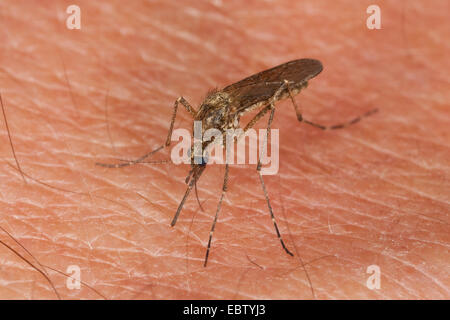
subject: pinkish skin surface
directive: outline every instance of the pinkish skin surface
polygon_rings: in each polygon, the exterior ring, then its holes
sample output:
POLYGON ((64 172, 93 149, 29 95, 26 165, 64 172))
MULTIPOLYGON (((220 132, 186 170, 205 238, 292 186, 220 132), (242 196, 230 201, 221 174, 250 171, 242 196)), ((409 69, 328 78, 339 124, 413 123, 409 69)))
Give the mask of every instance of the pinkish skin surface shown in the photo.
MULTIPOLYGON (((65 29, 66 3, 59 1, 32 2, 13 0, 0 3, 0 88, 17 157, 23 171, 51 188, 26 177, 26 185, 15 167, 3 119, 0 128, 0 224, 42 264, 65 273, 70 265, 80 266, 82 280, 108 299, 449 299, 449 116, 448 1, 376 1, 382 11, 382 30, 370 31, 366 27, 368 1, 245 1, 217 1, 210 3, 195 1, 128 1, 76 1, 82 11, 82 30, 65 29), (224 168, 219 166, 208 167, 199 183, 199 195, 206 212, 201 212, 192 193, 175 228, 169 225, 185 190, 186 165, 139 165, 122 169, 96 168, 94 162, 137 157, 165 141, 174 100, 182 94, 196 108, 209 89, 224 86, 282 62, 305 57, 320 59, 325 69, 297 98, 306 119, 331 125, 378 107, 381 112, 344 131, 324 132, 297 122, 289 101, 278 103, 273 128, 280 128, 280 173, 265 179, 280 230, 294 257, 286 255, 276 237, 254 166, 231 167, 229 190, 217 224, 208 267, 202 268, 208 234, 219 196, 224 168), (369 265, 379 265, 381 272, 381 289, 369 290, 366 285, 369 265), (109 90, 108 113, 112 147, 105 120, 105 98, 109 90), (311 280, 314 297, 299 258, 303 260, 311 280)), ((5 246, 0 245, 0 299, 50 299, 57 298, 48 281, 5 246)), ((66 277, 47 268, 48 274, 62 299, 103 298, 91 289, 67 290, 66 277)), ((0 229, 0 239, 37 265, 24 250, 0 229)), ((176 128, 190 128, 190 116, 181 108, 176 128)), ((169 158, 167 150, 154 158, 169 158)))

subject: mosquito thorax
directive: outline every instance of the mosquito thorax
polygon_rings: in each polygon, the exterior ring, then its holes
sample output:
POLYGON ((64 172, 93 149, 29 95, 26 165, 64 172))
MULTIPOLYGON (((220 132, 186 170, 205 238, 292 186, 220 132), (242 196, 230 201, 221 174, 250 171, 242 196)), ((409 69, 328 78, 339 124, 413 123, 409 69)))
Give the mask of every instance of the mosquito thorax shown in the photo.
POLYGON ((219 91, 214 91, 209 93, 203 102, 198 111, 197 120, 202 121, 202 133, 209 129, 217 129, 223 132, 223 131, 227 129, 229 125, 230 108, 231 100, 229 94, 219 91))

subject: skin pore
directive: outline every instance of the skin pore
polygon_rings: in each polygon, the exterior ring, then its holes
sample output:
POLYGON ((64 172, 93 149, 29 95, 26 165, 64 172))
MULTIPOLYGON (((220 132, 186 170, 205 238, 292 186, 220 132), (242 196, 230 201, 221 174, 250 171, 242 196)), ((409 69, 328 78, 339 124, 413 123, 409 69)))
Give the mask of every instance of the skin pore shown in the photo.
MULTIPOLYGON (((393 1, 378 1, 382 12, 382 30, 367 30, 366 1, 279 1, 271 2, 211 1, 132 1, 78 2, 82 16, 80 31, 65 28, 66 4, 54 0, 37 4, 14 0, 0 3, 0 91, 15 153, 25 179, 17 169, 4 120, 0 121, 0 242, 0 298, 37 299, 112 299, 439 299, 449 298, 448 252, 449 244, 449 158, 448 77, 444 73, 449 63, 442 49, 450 35, 444 27, 448 10, 441 0, 397 4, 393 1), (224 166, 208 166, 197 185, 202 212, 192 192, 175 227, 169 225, 184 193, 189 166, 168 164, 137 165, 119 169, 98 168, 94 163, 136 158, 165 142, 174 100, 183 95, 196 109, 210 88, 225 86, 270 67, 293 59, 310 57, 321 60, 325 69, 295 98, 306 119, 327 125, 343 122, 376 107, 380 112, 345 130, 325 132, 298 122, 289 99, 277 104, 272 127, 280 130, 280 166, 278 174, 264 178, 282 237, 294 257, 285 254, 277 238, 254 165, 230 166, 228 189, 216 227, 207 268, 203 264, 208 237, 223 181, 224 166), (80 268, 82 288, 69 290, 66 275, 72 265, 80 268), (366 286, 369 266, 378 266, 381 273, 380 289, 371 290, 366 286)), ((191 118, 184 108, 179 107, 175 128, 191 128, 191 118)), ((169 159, 170 149, 156 154, 151 160, 169 159)), ((264 128, 268 122, 265 116, 256 128, 264 128)))

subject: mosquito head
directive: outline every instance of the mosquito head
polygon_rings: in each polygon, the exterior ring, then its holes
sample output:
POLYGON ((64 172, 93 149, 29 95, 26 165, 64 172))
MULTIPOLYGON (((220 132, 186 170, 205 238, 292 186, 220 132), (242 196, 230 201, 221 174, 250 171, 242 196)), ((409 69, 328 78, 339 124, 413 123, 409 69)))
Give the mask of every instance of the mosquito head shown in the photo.
POLYGON ((206 166, 208 162, 209 156, 208 150, 203 148, 202 152, 196 152, 194 151, 195 147, 193 144, 192 147, 188 150, 187 154, 190 159, 191 167, 200 166, 206 166))

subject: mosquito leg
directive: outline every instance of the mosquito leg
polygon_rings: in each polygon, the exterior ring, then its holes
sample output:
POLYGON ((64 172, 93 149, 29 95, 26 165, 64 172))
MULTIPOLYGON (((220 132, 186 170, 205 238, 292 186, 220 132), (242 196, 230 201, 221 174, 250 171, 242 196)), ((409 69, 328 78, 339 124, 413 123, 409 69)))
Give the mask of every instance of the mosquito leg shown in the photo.
POLYGON ((254 118, 250 120, 243 130, 244 134, 246 132, 256 124, 271 108, 271 105, 268 105, 262 109, 256 114, 254 118))
POLYGON ((358 122, 364 118, 369 116, 379 111, 378 110, 377 108, 373 109, 349 121, 342 123, 339 124, 326 126, 312 122, 308 120, 304 119, 298 106, 293 96, 288 82, 286 82, 290 98, 294 106, 298 120, 307 124, 313 126, 322 130, 329 130, 340 129, 345 128, 358 122))
POLYGON ((266 188, 261 171, 261 159, 263 155, 265 152, 265 147, 267 143, 269 137, 270 131, 270 127, 273 120, 274 112, 275 112, 275 108, 272 104, 271 107, 271 111, 268 123, 266 136, 265 138, 266 140, 264 144, 263 142, 263 149, 260 156, 257 166, 257 170, 267 204, 271 217, 273 223, 276 231, 277 236, 283 248, 286 252, 288 254, 292 256, 294 255, 287 249, 287 248, 283 240, 279 231, 273 211, 270 202, 266 188))
POLYGON ((267 129, 266 138, 265 136, 266 141, 263 144, 263 150, 261 150, 261 154, 256 169, 259 175, 260 180, 264 194, 268 207, 278 238, 280 241, 283 248, 289 255, 294 256, 287 248, 282 238, 277 225, 276 221, 270 202, 263 178, 261 172, 261 159, 265 151, 265 147, 267 143, 270 132, 270 128, 272 123, 275 110, 274 104, 278 99, 281 94, 287 87, 289 91, 289 83, 286 79, 270 100, 269 104, 265 107, 251 120, 249 122, 244 129, 244 133, 253 126, 258 121, 270 110, 271 112, 269 118, 267 129))
POLYGON ((345 128, 358 122, 362 119, 371 115, 379 111, 377 110, 379 109, 373 109, 369 111, 347 122, 329 126, 325 126, 303 119, 303 122, 323 130, 329 130, 340 129, 345 128))
POLYGON ((206 167, 207 166, 197 166, 193 172, 190 181, 183 198, 179 205, 179 206, 171 223, 172 228, 175 225, 180 214, 186 200, 190 192, 197 181, 200 177, 206 167))
POLYGON ((141 163, 148 157, 154 154, 164 148, 164 146, 161 146, 156 149, 134 160, 125 161, 123 160, 119 160, 123 162, 114 164, 102 163, 96 163, 97 166, 100 166, 108 168, 119 168, 129 166, 134 164, 141 163))
POLYGON ((212 238, 215 228, 215 227, 221 207, 225 193, 227 192, 228 176, 229 167, 228 162, 227 162, 225 166, 225 170, 223 186, 221 195, 216 211, 214 220, 210 231, 206 254, 205 257, 204 266, 206 268, 209 255, 211 244, 212 238))
POLYGON ((181 103, 191 115, 194 119, 197 113, 196 110, 192 107, 190 105, 183 97, 180 97, 175 101, 170 126, 165 144, 146 154, 134 160, 126 161, 120 160, 123 162, 114 164, 102 163, 96 163, 96 165, 109 168, 119 168, 129 166, 135 164, 144 162, 145 159, 166 147, 170 146, 172 134, 177 112, 178 107, 178 103, 181 103))
POLYGON ((198 112, 182 97, 180 97, 175 101, 174 110, 172 116, 171 122, 168 134, 165 145, 166 147, 170 145, 171 141, 171 138, 174 125, 178 106, 178 103, 181 103, 191 115, 194 120, 198 112))
POLYGON ((201 211, 204 212, 204 211, 203 207, 199 198, 197 184, 197 180, 194 184, 195 193, 198 205, 201 211))

